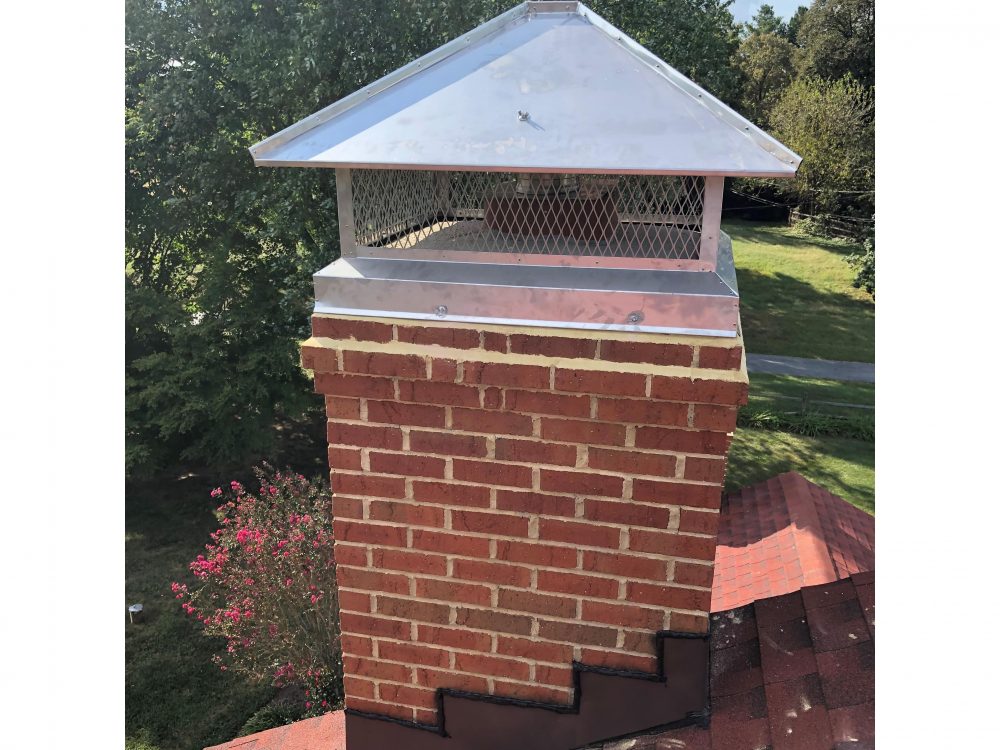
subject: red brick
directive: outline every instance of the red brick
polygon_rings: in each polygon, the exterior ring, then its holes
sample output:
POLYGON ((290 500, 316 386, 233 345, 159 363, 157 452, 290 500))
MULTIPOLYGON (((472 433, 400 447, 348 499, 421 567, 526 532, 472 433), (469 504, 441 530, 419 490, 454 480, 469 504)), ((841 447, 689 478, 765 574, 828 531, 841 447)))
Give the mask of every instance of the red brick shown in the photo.
POLYGON ((650 394, 651 398, 664 400, 714 404, 728 404, 745 403, 748 387, 746 383, 730 381, 655 376, 652 380, 650 394))
POLYGON ((369 713, 376 713, 380 715, 402 720, 409 722, 413 720, 413 708, 406 706, 347 696, 345 703, 345 707, 352 710, 369 713))
POLYGON ((497 438, 495 444, 495 459, 538 464, 550 464, 568 466, 575 466, 577 455, 576 446, 538 441, 497 438))
POLYGON ((444 647, 490 652, 492 643, 492 638, 490 634, 471 631, 463 629, 439 627, 421 624, 418 627, 418 640, 424 643, 430 643, 444 647))
POLYGON ((414 708, 414 722, 418 724, 422 724, 437 731, 438 723, 438 714, 437 709, 428 709, 414 708))
POLYGON ((326 396, 325 401, 327 418, 332 420, 343 419, 360 419, 360 400, 356 398, 345 398, 334 396, 326 396))
POLYGON ((346 612, 371 613, 371 595, 367 592, 356 592, 343 589, 338 592, 338 599, 339 607, 342 612, 346 612))
POLYGON ((688 404, 661 402, 656 402, 648 400, 616 399, 600 398, 598 402, 598 418, 602 420, 643 424, 653 424, 687 426, 688 404))
POLYGON ((725 455, 729 448, 730 436, 724 432, 713 432, 702 430, 669 429, 649 426, 641 426, 636 428, 636 435, 635 444, 637 448, 673 451, 685 453, 695 453, 725 455))
POLYGON ((699 351, 699 367, 709 369, 739 370, 742 366, 742 358, 743 348, 738 346, 725 348, 719 347, 700 346, 699 351))
POLYGON ((344 674, 359 674, 379 680, 391 680, 405 682, 409 680, 410 668, 402 664, 396 664, 376 659, 367 659, 355 656, 344 655, 343 660, 344 674))
POLYGON ((621 446, 625 444, 626 429, 623 425, 588 421, 564 420, 544 418, 541 421, 541 436, 546 439, 563 441, 584 444, 600 444, 621 446))
POLYGON ((630 601, 680 609, 709 611, 711 600, 711 591, 707 591, 644 583, 628 582, 627 595, 630 601))
MULTIPOLYGON (((428 526, 438 528, 442 528, 444 524, 444 509, 439 507, 430 507, 407 502, 371 500, 369 506, 369 516, 371 520, 390 522, 407 526, 428 526)), ((405 531, 403 537, 403 544, 398 546, 405 546, 405 531)))
POLYGON ((668 575, 667 563, 662 560, 641 556, 628 555, 621 553, 608 553, 588 550, 583 553, 582 570, 592 571, 629 578, 636 578, 652 580, 666 580, 668 575))
POLYGON ((674 534, 665 532, 641 530, 630 530, 629 539, 629 549, 640 552, 645 552, 665 556, 670 556, 709 561, 713 561, 715 552, 716 540, 712 538, 696 537, 684 534, 674 534))
POLYGON ((529 521, 523 516, 509 515, 461 510, 454 510, 452 514, 452 530, 488 534, 494 536, 514 536, 527 537, 529 521))
POLYGON ((508 352, 508 338, 506 334, 484 331, 483 334, 483 348, 488 351, 508 352))
POLYGON ((664 507, 643 505, 624 501, 607 501, 587 500, 585 506, 585 518, 604 523, 609 523, 656 528, 665 528, 669 525, 670 517, 670 509, 664 507))
POLYGON ((613 628, 563 622, 539 620, 539 636, 546 639, 583 645, 614 647, 617 641, 617 630, 613 628))
POLYGON ((693 356, 693 347, 685 345, 647 342, 604 340, 601 344, 601 359, 606 361, 646 363, 666 366, 673 365, 688 367, 692 364, 693 356))
POLYGON ((527 680, 529 675, 529 665, 525 662, 510 659, 478 654, 455 653, 455 670, 491 676, 500 676, 514 679, 527 680))
POLYGON ((431 360, 431 370, 429 379, 435 381, 452 383, 458 381, 458 362, 455 360, 435 358, 431 360))
POLYGON ((391 450, 400 450, 402 446, 402 431, 396 427, 376 425, 361 425, 327 421, 327 434, 328 442, 332 444, 341 444, 351 446, 379 448, 391 450))
POLYGON ((334 349, 329 349, 322 347, 311 347, 303 346, 301 349, 301 365, 303 369, 318 372, 338 372, 340 368, 338 358, 338 352, 334 349))
POLYGON ((379 659, 410 664, 417 664, 428 666, 447 667, 449 663, 449 651, 431 647, 422 643, 398 643, 390 641, 379 641, 378 645, 379 659))
POLYGON ((695 404, 692 427, 699 429, 732 432, 736 426, 737 410, 736 406, 725 406, 705 404, 695 404))
POLYGON ((540 488, 545 491, 564 492, 582 495, 597 495, 611 497, 621 497, 624 481, 622 477, 586 472, 568 472, 542 468, 540 472, 540 488))
POLYGON ((421 529, 414 529, 412 533, 413 537, 411 546, 416 549, 447 554, 452 554, 473 557, 489 558, 489 539, 464 535, 451 534, 421 529))
POLYGON ((502 588, 499 592, 498 604, 501 608, 524 612, 528 612, 556 617, 571 618, 575 616, 577 607, 575 599, 543 595, 519 589, 512 589, 502 588))
POLYGON ((725 481, 726 463, 725 458, 701 458, 688 456, 685 461, 684 478, 689 480, 711 482, 721 484, 725 481))
POLYGON ((406 547, 406 529, 402 527, 377 525, 362 521, 358 522, 335 519, 334 524, 334 536, 339 540, 358 543, 402 547, 406 547))
POLYGON ((572 702, 572 691, 565 689, 531 684, 507 682, 499 680, 494 680, 494 695, 541 703, 553 704, 563 706, 569 706, 572 702))
POLYGON ((416 596, 450 602, 459 602, 481 606, 491 606, 491 590, 486 586, 432 579, 418 579, 416 581, 416 596))
POLYGON ((646 396, 646 376, 641 374, 600 371, 580 370, 569 370, 557 369, 555 375, 555 390, 565 391, 623 396, 646 396))
POLYGON ((360 498, 351 498, 338 495, 334 495, 333 500, 333 517, 339 519, 363 519, 364 504, 360 498))
POLYGON ((407 454, 395 454, 372 452, 369 457, 371 470, 380 473, 401 475, 407 477, 419 476, 433 478, 443 478, 445 474, 445 459, 439 458, 407 454))
POLYGON ((399 389, 399 398, 404 401, 412 401, 433 404, 478 407, 480 403, 479 389, 473 386, 431 381, 398 381, 399 389))
POLYGON ((679 584, 699 586, 707 588, 711 588, 713 580, 713 565, 700 565, 679 561, 675 563, 673 580, 679 584))
POLYGON ((548 356, 548 357, 593 359, 595 355, 597 346, 596 341, 586 338, 553 337, 532 335, 512 334, 510 338, 510 349, 511 353, 548 356))
POLYGON ((537 682, 544 685, 561 687, 570 690, 573 686, 573 670, 571 666, 565 665, 556 666, 542 665, 537 665, 535 671, 535 678, 537 682))
POLYGON ((478 348, 480 343, 479 331, 471 328, 466 329, 451 327, 416 327, 396 325, 396 337, 398 341, 408 343, 422 345, 433 345, 461 349, 467 349, 478 348))
POLYGON ((442 432, 411 431, 409 444, 412 451, 426 453, 442 454, 452 456, 485 457, 487 453, 486 438, 481 436, 442 432))
POLYGON ((427 554, 395 549, 385 549, 375 548, 373 552, 373 566, 378 568, 401 571, 409 573, 418 573, 444 576, 447 571, 447 558, 441 555, 427 554))
POLYGON ((403 403, 395 401, 381 401, 369 400, 367 404, 367 422, 434 427, 445 427, 445 409, 439 406, 403 403))
POLYGON ((496 584, 503 584, 525 588, 530 587, 531 573, 530 568, 502 563, 494 563, 471 560, 455 559, 453 563, 453 577, 459 579, 473 580, 496 584))
POLYGON ((466 362, 464 366, 463 382, 473 384, 504 386, 533 389, 544 389, 549 387, 550 381, 550 372, 548 367, 528 365, 481 362, 466 362))
POLYGON ((328 449, 328 461, 330 468, 335 469, 362 470, 361 452, 360 449, 348 448, 339 448, 330 446, 328 449))
POLYGON ((410 623, 398 620, 394 620, 342 611, 340 616, 342 632, 362 633, 369 636, 379 636, 405 640, 410 638, 410 623))
POLYGON ((388 702, 423 708, 432 711, 436 709, 437 705, 436 690, 430 689, 424 689, 412 686, 384 682, 379 684, 378 691, 380 700, 388 702))
POLYGON ((484 387, 482 390, 482 402, 481 406, 485 409, 498 409, 501 407, 503 398, 501 389, 496 387, 484 387))
POLYGON ((590 396, 576 396, 546 392, 539 392, 508 390, 504 396, 504 408, 511 411, 535 413, 571 417, 590 417, 590 396))
MULTIPOLYGON (((574 568, 576 564, 576 549, 569 547, 560 547, 536 543, 521 542, 508 540, 497 540, 496 559, 505 561, 561 568, 574 568)), ((557 528, 552 531, 558 534, 572 535, 573 529, 563 530, 557 528)), ((583 526, 590 527, 589 523, 583 526)), ((617 547, 617 538, 614 546, 617 547)))
POLYGON ((329 396, 350 396, 362 398, 373 398, 390 399, 395 396, 392 379, 351 374, 315 373, 314 386, 316 392, 329 396))
POLYGON ((331 488, 334 493, 349 495, 386 497, 391 498, 402 498, 405 494, 405 480, 400 477, 384 477, 367 474, 352 474, 340 471, 333 471, 331 475, 331 488))
POLYGON ((337 571, 337 579, 339 588, 354 589, 366 592, 373 591, 403 594, 409 592, 409 581, 407 577, 399 574, 364 570, 347 567, 340 567, 337 571))
POLYGON ((576 502, 573 497, 529 492, 521 492, 510 490, 496 489, 497 509, 539 515, 545 515, 571 517, 575 515, 576 502))
POLYGON ((355 320, 317 315, 313 315, 312 320, 312 326, 313 336, 337 339, 353 339, 361 341, 384 343, 392 341, 392 325, 378 322, 363 320, 355 320))
POLYGON ((544 591, 562 593, 578 596, 617 599, 619 586, 617 581, 606 578, 554 571, 540 570, 537 574, 537 590, 544 591))
POLYGON ((420 481, 413 481, 413 497, 415 501, 420 502, 473 507, 490 507, 490 491, 488 487, 478 485, 420 481))
POLYGON ((532 618, 524 615, 507 614, 490 609, 470 609, 458 607, 456 625, 491 632, 500 632, 518 635, 529 635, 532 628, 532 618))
POLYGON ((657 630, 662 628, 663 622, 663 611, 659 609, 648 609, 630 605, 585 600, 582 605, 582 620, 589 622, 606 624, 621 627, 640 628, 650 630, 657 630))
POLYGON ((532 486, 532 467, 512 464, 467 460, 456 458, 453 462, 453 475, 455 479, 490 485, 498 485, 528 488, 532 486))
POLYGON ((559 664, 571 662, 573 656, 573 650, 570 645, 553 643, 541 641, 534 641, 516 637, 500 636, 497 641, 497 653, 504 655, 523 658, 537 661, 550 662, 559 664))
POLYGON ((678 482, 657 481, 642 479, 633 479, 632 496, 635 501, 664 504, 711 508, 718 508, 721 502, 721 487, 714 485, 690 484, 678 482))
POLYGON ((622 648, 629 651, 644 653, 650 653, 654 652, 656 647, 655 640, 655 634, 648 631, 639 631, 625 630, 622 648))
POLYGON ((377 596, 376 610, 382 614, 407 620, 412 620, 442 624, 447 624, 449 619, 449 605, 383 596, 377 596))
POLYGON ((343 351, 343 368, 345 372, 405 378, 422 379, 426 377, 426 364, 423 358, 415 355, 407 355, 373 352, 343 351))
POLYGON ((373 681, 351 675, 345 675, 343 676, 345 694, 349 697, 368 698, 374 698, 375 693, 374 689, 375 685, 373 681))
POLYGON ((544 540, 564 542, 575 545, 602 547, 617 549, 620 543, 621 531, 617 528, 597 525, 592 523, 573 522, 542 518, 539 524, 539 537, 544 540))
POLYGON ((685 509, 681 509, 679 530, 699 533, 712 534, 716 534, 718 530, 719 520, 719 513, 685 509))
POLYGON ((488 688, 487 678, 481 676, 461 674, 450 671, 442 671, 419 667, 415 670, 418 683, 435 689, 442 688, 468 691, 478 693, 488 693, 488 688))
POLYGON ((618 451, 591 447, 588 451, 588 463, 591 468, 620 472, 628 474, 637 474, 674 477, 676 466, 676 457, 671 455, 649 453, 633 450, 618 451))
POLYGON ((506 413, 481 410, 453 409, 452 422, 454 429, 493 434, 504 434, 530 436, 533 432, 533 422, 530 416, 519 414, 506 413))
POLYGON ((670 630, 678 632, 699 633, 707 633, 709 629, 709 618, 706 616, 677 612, 671 612, 669 622, 670 626, 670 630))
POLYGON ((657 657, 632 654, 625 654, 596 649, 582 649, 580 661, 589 666, 598 666, 614 669, 639 671, 653 674, 657 672, 658 666, 657 657))
POLYGON ((367 554, 365 546, 347 544, 337 541, 334 547, 335 560, 338 565, 346 565, 358 567, 367 567, 367 554))

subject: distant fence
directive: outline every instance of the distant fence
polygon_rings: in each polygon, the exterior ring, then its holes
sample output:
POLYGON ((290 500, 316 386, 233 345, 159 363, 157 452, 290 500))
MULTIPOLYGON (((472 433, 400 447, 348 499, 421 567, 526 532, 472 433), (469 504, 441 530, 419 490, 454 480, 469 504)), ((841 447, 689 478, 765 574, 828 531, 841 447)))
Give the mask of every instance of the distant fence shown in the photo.
POLYGON ((811 220, 823 227, 831 236, 855 240, 862 236, 871 225, 871 222, 863 219, 825 215, 814 215, 804 214, 797 208, 791 210, 788 216, 788 223, 790 227, 800 221, 811 220))

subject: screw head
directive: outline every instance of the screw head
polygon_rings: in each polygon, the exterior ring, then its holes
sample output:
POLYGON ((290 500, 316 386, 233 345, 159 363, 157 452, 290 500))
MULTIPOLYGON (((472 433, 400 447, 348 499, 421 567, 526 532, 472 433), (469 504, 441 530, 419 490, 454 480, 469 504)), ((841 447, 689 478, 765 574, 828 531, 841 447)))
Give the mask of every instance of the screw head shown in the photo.
POLYGON ((440 318, 444 317, 448 314, 448 310, 447 306, 443 305, 438 305, 434 310, 435 315, 440 318))
POLYGON ((641 323, 644 319, 644 314, 640 311, 632 311, 627 317, 628 322, 632 324, 636 324, 641 323))
POLYGON ((519 121, 527 121, 530 117, 529 111, 518 110, 517 115, 519 121))

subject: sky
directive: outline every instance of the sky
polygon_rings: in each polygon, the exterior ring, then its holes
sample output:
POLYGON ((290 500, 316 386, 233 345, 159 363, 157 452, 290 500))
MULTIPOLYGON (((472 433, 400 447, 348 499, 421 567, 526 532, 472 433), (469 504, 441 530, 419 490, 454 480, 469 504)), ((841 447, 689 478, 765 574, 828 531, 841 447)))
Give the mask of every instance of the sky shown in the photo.
MULTIPOLYGON (((737 22, 747 22, 754 16, 761 5, 765 4, 765 0, 736 0, 729 8, 737 22)), ((800 5, 808 6, 812 0, 771 0, 767 3, 774 8, 776 15, 787 21, 800 5)))

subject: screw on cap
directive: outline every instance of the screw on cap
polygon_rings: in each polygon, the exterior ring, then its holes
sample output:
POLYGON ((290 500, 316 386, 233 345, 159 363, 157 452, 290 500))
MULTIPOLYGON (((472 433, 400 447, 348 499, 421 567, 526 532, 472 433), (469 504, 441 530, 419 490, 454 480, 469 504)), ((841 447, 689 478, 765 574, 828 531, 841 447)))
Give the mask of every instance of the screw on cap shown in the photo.
POLYGON ((643 312, 639 311, 634 311, 628 314, 627 321, 632 324, 637 324, 642 322, 644 318, 643 312))
POLYGON ((448 310, 447 306, 439 305, 434 310, 435 315, 438 317, 444 317, 448 314, 448 310))
POLYGON ((519 121, 527 121, 530 117, 529 111, 518 110, 517 115, 519 121))

